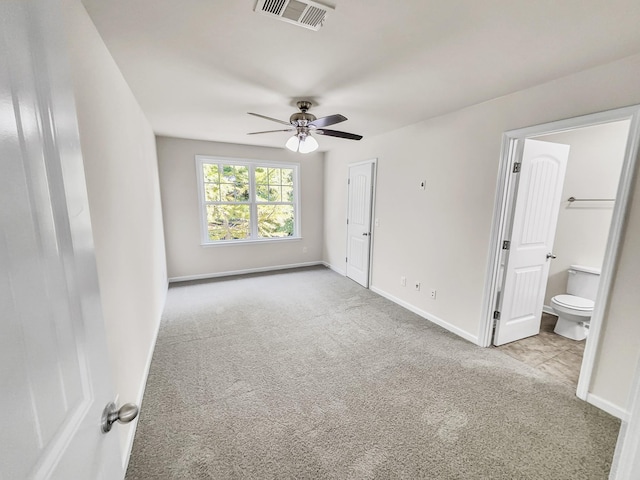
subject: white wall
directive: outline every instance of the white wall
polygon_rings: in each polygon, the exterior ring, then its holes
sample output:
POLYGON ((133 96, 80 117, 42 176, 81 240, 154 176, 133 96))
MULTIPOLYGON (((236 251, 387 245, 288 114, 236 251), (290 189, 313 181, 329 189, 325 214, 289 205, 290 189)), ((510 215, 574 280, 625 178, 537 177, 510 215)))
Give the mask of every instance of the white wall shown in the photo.
MULTIPOLYGON (((325 161, 325 241, 324 258, 330 264, 342 266, 345 255, 345 216, 347 163, 375 157, 379 158, 376 209, 380 224, 374 231, 372 286, 446 322, 452 330, 463 330, 468 338, 477 338, 481 322, 483 291, 487 271, 488 251, 502 135, 504 131, 638 103, 640 99, 637 79, 640 74, 640 54, 618 61, 410 126, 329 152, 325 161), (399 285, 400 275, 407 276, 407 285, 421 280, 423 287, 420 292, 399 285), (428 180, 425 193, 417 188, 421 179, 428 180), (438 289, 436 301, 429 298, 429 288, 438 289)), ((613 304, 605 320, 602 346, 591 392, 624 410, 631 379, 640 353, 640 323, 632 313, 640 310, 640 297, 636 294, 640 252, 630 246, 640 243, 640 202, 636 199, 631 215, 620 271, 626 282, 616 281, 612 298, 613 304)), ((424 95, 437 95, 436 91, 424 95)))
POLYGON ((640 296, 639 292, 640 276, 640 175, 637 175, 631 207, 614 283, 610 297, 609 307, 605 315, 605 322, 594 371, 591 392, 615 405, 627 406, 633 372, 640 358, 640 296))
POLYGON ((165 137, 157 137, 157 146, 166 241, 168 274, 170 278, 215 275, 255 269, 305 264, 322 261, 323 217, 323 153, 300 155, 284 149, 249 146, 165 137), (292 162, 300 164, 301 230, 302 239, 260 244, 201 246, 198 189, 194 159, 197 154, 246 159, 252 159, 276 162, 292 162), (303 247, 307 247, 307 253, 303 252, 303 247))
MULTIPOLYGON (((131 402, 140 403, 166 293, 167 281, 162 221, 154 134, 125 81, 79 0, 65 0, 64 4, 80 135, 95 244, 95 251, 113 380, 120 403, 131 402)), ((121 437, 123 461, 127 459, 133 437, 134 425, 121 425, 116 429, 121 437)))
POLYGON ((614 202, 567 202, 568 197, 615 199, 623 161, 629 128, 629 120, 587 127, 560 133, 538 137, 537 140, 566 144, 571 146, 564 184, 553 250, 557 258, 552 261, 545 296, 545 305, 549 306, 552 297, 566 292, 569 265, 576 264, 600 268, 603 262, 613 210, 614 202))

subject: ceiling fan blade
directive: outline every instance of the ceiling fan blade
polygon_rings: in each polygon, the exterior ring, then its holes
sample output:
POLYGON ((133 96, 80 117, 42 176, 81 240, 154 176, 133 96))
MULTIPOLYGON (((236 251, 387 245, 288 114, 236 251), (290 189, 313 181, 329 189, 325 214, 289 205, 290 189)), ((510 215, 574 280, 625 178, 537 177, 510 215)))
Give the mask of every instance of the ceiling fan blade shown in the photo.
POLYGON ((336 124, 347 120, 347 118, 340 114, 337 114, 328 116, 319 118, 310 123, 310 125, 314 126, 319 128, 336 124))
POLYGON ((255 113, 250 112, 246 112, 249 114, 255 116, 272 121, 282 124, 287 125, 291 125, 291 123, 289 122, 284 121, 280 120, 270 117, 255 113))
POLYGON ((319 129, 312 132, 322 135, 337 137, 342 138, 355 140, 359 140, 363 138, 361 135, 354 134, 345 132, 326 129, 319 129))
POLYGON ((290 132, 295 131, 295 128, 289 128, 291 129, 275 130, 267 131, 263 131, 247 133, 247 135, 252 135, 268 133, 285 132, 290 132))

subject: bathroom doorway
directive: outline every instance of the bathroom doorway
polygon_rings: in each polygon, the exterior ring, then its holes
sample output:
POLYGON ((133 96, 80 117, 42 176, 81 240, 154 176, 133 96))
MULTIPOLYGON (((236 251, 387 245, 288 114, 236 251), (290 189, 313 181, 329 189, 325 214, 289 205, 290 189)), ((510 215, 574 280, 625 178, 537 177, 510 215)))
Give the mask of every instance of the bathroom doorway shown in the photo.
MULTIPOLYGON (((544 368, 550 373, 556 367, 566 366, 564 381, 576 382, 576 371, 580 371, 577 389, 578 398, 586 399, 602 321, 609 291, 633 178, 640 127, 640 109, 636 106, 526 128, 505 133, 499 182, 492 231, 492 245, 485 299, 486 319, 481 333, 483 346, 492 345, 495 327, 501 320, 494 321, 504 300, 499 296, 503 282, 504 260, 504 241, 508 242, 515 210, 514 202, 518 181, 518 173, 512 173, 515 164, 521 161, 526 139, 563 144, 571 144, 571 148, 558 216, 556 240, 552 254, 556 256, 550 267, 540 318, 540 330, 528 333, 531 350, 528 354, 530 361, 538 366, 554 358, 558 365, 549 362, 544 368), (555 318, 549 300, 560 291, 565 292, 569 267, 574 264, 603 268, 595 306, 591 317, 589 337, 581 345, 572 341, 566 342, 561 336, 559 346, 547 345, 543 341, 558 336, 552 332, 555 318), (573 365, 564 365, 572 359, 573 365)), ((519 350, 526 356, 524 345, 516 343, 504 349, 519 350)))
POLYGON ((568 293, 567 283, 571 274, 575 275, 574 266, 584 266, 598 273, 603 263, 630 124, 629 120, 613 122, 579 128, 547 135, 532 137, 538 141, 567 145, 569 149, 565 172, 561 180, 559 206, 555 207, 555 220, 553 248, 549 249, 551 257, 545 260, 548 273, 542 281, 543 285, 541 294, 544 298, 537 311, 537 330, 534 335, 500 346, 501 351, 550 374, 576 388, 578 381, 586 341, 567 338, 554 331, 558 317, 552 306, 552 298, 568 293))

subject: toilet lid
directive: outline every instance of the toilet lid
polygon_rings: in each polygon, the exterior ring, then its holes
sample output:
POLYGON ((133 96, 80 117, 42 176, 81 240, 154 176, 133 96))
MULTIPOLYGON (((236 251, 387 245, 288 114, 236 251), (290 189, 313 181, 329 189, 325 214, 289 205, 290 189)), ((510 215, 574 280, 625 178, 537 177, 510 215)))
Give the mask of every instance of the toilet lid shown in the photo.
POLYGON ((577 310, 583 310, 581 311, 592 310, 594 307, 594 302, 591 300, 585 298, 567 294, 557 295, 553 299, 557 304, 577 310))

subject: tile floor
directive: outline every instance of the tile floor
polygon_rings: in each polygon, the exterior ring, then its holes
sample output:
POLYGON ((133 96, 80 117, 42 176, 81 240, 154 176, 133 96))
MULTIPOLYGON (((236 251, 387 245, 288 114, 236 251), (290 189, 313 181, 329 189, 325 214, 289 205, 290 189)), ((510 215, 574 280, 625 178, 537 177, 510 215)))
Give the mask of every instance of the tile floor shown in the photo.
POLYGON ((497 348, 510 356, 559 378, 568 384, 577 386, 586 340, 576 341, 557 335, 553 331, 558 317, 543 313, 540 334, 504 345, 497 348))

